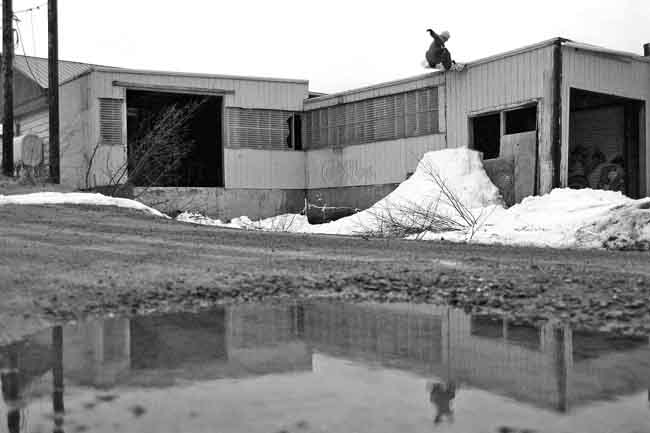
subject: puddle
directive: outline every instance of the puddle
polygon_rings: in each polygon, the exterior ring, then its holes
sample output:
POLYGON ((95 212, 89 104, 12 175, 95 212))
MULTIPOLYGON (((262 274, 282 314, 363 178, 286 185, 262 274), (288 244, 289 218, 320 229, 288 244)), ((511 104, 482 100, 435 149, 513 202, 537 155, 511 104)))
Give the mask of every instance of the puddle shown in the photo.
POLYGON ((329 432, 362 433, 401 432, 605 432, 628 433, 650 432, 650 345, 647 339, 622 339, 596 333, 582 333, 549 325, 539 328, 520 326, 487 316, 471 316, 452 308, 414 305, 308 303, 287 305, 238 305, 199 314, 173 314, 147 317, 108 319, 55 328, 0 349, 2 392, 0 432, 233 432, 260 433, 329 432))

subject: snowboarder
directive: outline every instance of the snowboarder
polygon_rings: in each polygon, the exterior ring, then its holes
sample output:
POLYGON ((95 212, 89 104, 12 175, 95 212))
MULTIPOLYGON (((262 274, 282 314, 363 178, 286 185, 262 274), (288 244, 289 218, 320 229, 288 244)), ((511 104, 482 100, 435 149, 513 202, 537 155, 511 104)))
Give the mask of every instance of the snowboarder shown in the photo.
POLYGON ((425 67, 436 69, 444 69, 445 71, 452 70, 462 70, 462 66, 451 59, 451 55, 449 51, 445 46, 445 42, 449 40, 451 34, 447 31, 442 31, 439 35, 431 29, 426 29, 433 39, 433 41, 426 53, 426 63, 425 67))

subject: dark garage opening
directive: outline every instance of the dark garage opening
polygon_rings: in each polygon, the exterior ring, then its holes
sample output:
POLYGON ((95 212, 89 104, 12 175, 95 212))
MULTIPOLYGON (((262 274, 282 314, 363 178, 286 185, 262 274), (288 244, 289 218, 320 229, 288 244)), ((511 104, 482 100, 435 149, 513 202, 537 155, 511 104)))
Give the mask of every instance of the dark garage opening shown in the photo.
MULTIPOLYGON (((134 90, 127 90, 127 126, 129 161, 129 175, 135 186, 186 187, 224 187, 222 127, 222 97, 134 90), (155 154, 158 146, 149 144, 155 140, 147 141, 145 137, 159 125, 163 124, 161 118, 171 118, 184 111, 192 115, 186 115, 187 119, 179 135, 168 137, 163 134, 159 134, 170 147, 177 145, 169 141, 180 141, 178 154, 165 160, 163 165, 154 160, 147 160, 145 169, 135 161, 134 155, 155 154), (166 161, 175 161, 172 169, 161 169, 161 165, 171 167, 166 161), (177 112, 171 108, 176 106, 177 112)), ((165 128, 157 128, 161 131, 165 128)))
POLYGON ((570 114, 568 186, 576 189, 587 188, 619 191, 633 198, 638 198, 641 193, 641 147, 640 124, 643 107, 642 101, 582 90, 572 89, 570 96, 570 114))
POLYGON ((499 157, 500 149, 500 141, 501 137, 500 126, 501 122, 500 117, 500 113, 495 113, 471 118, 471 123, 473 142, 473 149, 483 153, 483 159, 493 159, 499 157))

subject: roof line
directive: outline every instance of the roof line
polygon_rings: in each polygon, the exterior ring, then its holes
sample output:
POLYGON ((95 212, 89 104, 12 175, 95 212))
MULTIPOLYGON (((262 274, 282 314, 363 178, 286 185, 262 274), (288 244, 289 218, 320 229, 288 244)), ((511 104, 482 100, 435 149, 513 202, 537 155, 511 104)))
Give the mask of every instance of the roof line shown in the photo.
POLYGON ((287 83, 300 84, 308 84, 309 80, 299 79, 290 79, 267 77, 241 76, 233 75, 197 73, 166 71, 139 69, 117 68, 98 66, 92 70, 99 72, 109 72, 124 73, 144 75, 160 75, 167 76, 190 77, 240 80, 245 81, 261 81, 287 83))
MULTIPOLYGON (((328 100, 329 99, 381 88, 388 87, 395 85, 403 84, 432 77, 436 75, 444 73, 444 71, 440 70, 435 72, 376 84, 329 94, 323 96, 312 98, 305 102, 310 104, 328 100)), ((560 37, 553 38, 495 55, 483 58, 467 63, 465 67, 471 67, 509 57, 526 52, 532 51, 552 45, 558 41, 565 42, 570 40, 560 37)))
MULTIPOLYGON (((146 75, 157 75, 187 77, 198 77, 222 79, 231 79, 249 81, 261 81, 287 83, 302 84, 307 84, 310 82, 305 79, 263 77, 230 75, 224 74, 197 73, 142 69, 127 68, 121 67, 102 65, 97 64, 59 59, 59 62, 69 63, 86 66, 90 69, 74 77, 61 82, 60 85, 72 81, 80 76, 93 71, 102 72, 116 72, 146 75)), ((49 59, 41 57, 19 55, 27 60, 31 59, 35 59, 43 61, 47 61, 49 59)))
POLYGON ((472 61, 467 63, 466 66, 471 67, 513 56, 527 52, 533 51, 556 44, 558 41, 562 43, 567 42, 571 42, 569 39, 561 37, 555 37, 540 42, 528 45, 501 53, 472 61))
POLYGON ((563 45, 577 50, 581 50, 593 52, 600 53, 612 56, 624 57, 643 62, 647 62, 650 63, 650 57, 648 57, 631 52, 608 49, 608 48, 590 44, 572 41, 566 41, 563 45))
POLYGON ((304 102, 310 104, 328 100, 334 98, 336 98, 359 93, 366 91, 405 84, 415 81, 417 81, 435 77, 443 73, 443 71, 437 71, 429 73, 385 82, 376 84, 343 91, 334 93, 330 93, 308 99, 304 102))
MULTIPOLYGON (((106 65, 101 65, 92 63, 63 59, 59 58, 59 62, 71 63, 79 65, 84 65, 90 67, 98 67, 111 68, 119 70, 124 68, 119 67, 115 67, 106 65)), ((46 57, 32 56, 19 54, 15 54, 15 57, 22 57, 28 59, 35 59, 47 61, 50 60, 46 57)), ((2 55, 0 52, 0 58, 2 55)))

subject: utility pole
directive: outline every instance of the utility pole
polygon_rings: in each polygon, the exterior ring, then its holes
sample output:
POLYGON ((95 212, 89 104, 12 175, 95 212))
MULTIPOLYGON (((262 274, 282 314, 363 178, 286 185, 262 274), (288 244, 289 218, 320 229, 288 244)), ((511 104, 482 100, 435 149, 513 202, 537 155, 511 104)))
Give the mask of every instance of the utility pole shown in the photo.
POLYGON ((48 0, 48 63, 49 67, 48 80, 49 127, 49 165, 50 181, 56 184, 60 183, 60 145, 59 122, 59 84, 58 61, 58 11, 57 0, 48 0))
POLYGON ((12 0, 2 0, 2 28, 3 38, 2 73, 4 92, 3 119, 2 142, 2 171, 7 176, 13 176, 14 172, 13 153, 14 129, 13 102, 13 74, 14 52, 13 17, 13 13, 12 0))

